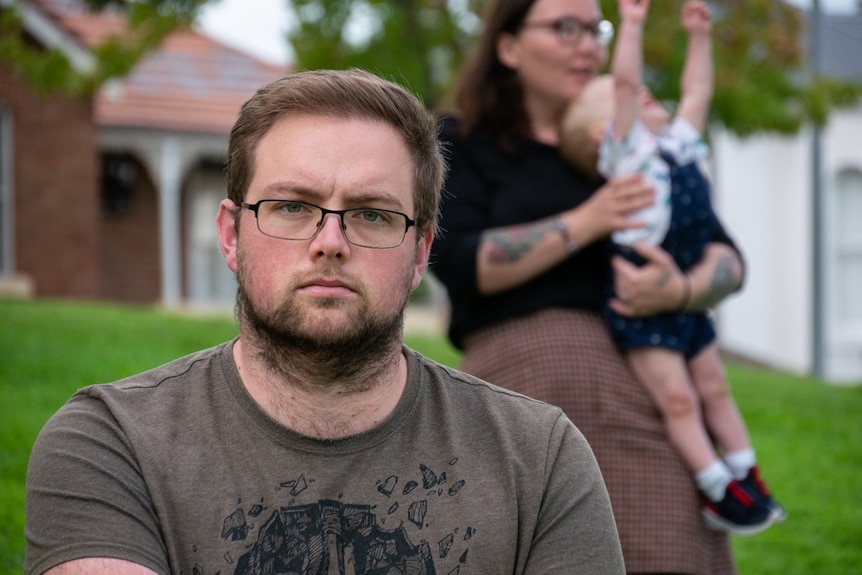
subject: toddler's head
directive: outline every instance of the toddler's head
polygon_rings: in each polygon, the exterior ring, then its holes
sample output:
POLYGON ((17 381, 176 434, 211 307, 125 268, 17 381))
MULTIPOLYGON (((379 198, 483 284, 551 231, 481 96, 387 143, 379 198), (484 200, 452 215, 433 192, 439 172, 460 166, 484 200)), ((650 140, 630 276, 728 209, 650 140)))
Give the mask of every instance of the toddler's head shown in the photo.
MULTIPOLYGON (((563 157, 582 172, 594 178, 600 177, 597 170, 598 151, 604 132, 614 113, 614 81, 611 75, 602 75, 591 80, 576 99, 569 106, 561 126, 561 150, 563 157)), ((638 99, 638 117, 647 129, 654 134, 659 134, 667 126, 670 119, 668 112, 652 95, 649 89, 644 85, 638 99)))
POLYGON ((614 102, 614 81, 611 75, 601 75, 591 80, 582 90, 578 97, 572 101, 564 116, 561 128, 561 153, 565 159, 583 173, 596 179, 600 177, 597 168, 599 146, 605 129, 613 114, 614 102))

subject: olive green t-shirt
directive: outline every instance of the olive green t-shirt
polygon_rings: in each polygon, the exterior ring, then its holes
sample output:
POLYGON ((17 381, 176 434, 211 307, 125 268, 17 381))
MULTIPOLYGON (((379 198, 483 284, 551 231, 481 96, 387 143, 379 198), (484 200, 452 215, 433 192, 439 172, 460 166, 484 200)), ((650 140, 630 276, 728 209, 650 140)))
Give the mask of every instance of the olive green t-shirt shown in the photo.
POLYGON ((135 562, 158 572, 194 575, 294 573, 382 574, 555 573, 622 574, 624 567, 609 500, 592 452, 581 434, 559 409, 497 387, 435 363, 405 347, 409 373, 407 386, 394 412, 379 427, 337 440, 321 440, 295 433, 267 416, 244 389, 232 357, 232 341, 118 382, 81 389, 45 426, 34 446, 27 477, 26 572, 35 575, 63 562, 83 557, 111 557, 135 562))

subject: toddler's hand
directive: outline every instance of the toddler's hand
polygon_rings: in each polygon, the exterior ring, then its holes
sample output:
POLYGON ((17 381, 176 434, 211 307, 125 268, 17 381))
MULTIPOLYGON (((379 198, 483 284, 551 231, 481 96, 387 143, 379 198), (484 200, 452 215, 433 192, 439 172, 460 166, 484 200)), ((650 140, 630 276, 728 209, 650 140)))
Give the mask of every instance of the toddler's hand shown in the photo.
POLYGON ((618 0, 618 8, 620 16, 622 20, 634 23, 642 23, 645 21, 649 7, 649 0, 618 0))
POLYGON ((698 34, 709 34, 711 31, 711 17, 709 8, 707 4, 701 0, 687 0, 684 4, 681 13, 681 22, 683 27, 689 35, 698 34))

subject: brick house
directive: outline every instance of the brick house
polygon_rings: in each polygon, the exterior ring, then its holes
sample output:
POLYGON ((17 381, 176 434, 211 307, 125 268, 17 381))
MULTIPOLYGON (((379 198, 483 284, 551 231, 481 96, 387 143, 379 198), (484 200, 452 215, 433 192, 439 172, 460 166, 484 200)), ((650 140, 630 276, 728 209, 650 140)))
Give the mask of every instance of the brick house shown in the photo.
MULTIPOLYGON (((284 74, 285 70, 258 60, 194 31, 181 31, 169 36, 159 49, 142 59, 128 77, 108 83, 92 98, 37 94, 6 62, 0 60, 0 282, 24 286, 37 297, 56 297, 167 305, 223 305, 234 300, 234 278, 223 262, 216 243, 214 220, 219 201, 226 196, 223 172, 229 132, 240 106, 260 86, 284 74)), ((28 40, 47 48, 59 48, 80 71, 92 66, 89 49, 110 36, 123 33, 124 20, 116 13, 92 14, 83 9, 79 0, 36 0, 18 3, 28 40)), ((12 0, 0 0, 0 10, 11 9, 12 0)))

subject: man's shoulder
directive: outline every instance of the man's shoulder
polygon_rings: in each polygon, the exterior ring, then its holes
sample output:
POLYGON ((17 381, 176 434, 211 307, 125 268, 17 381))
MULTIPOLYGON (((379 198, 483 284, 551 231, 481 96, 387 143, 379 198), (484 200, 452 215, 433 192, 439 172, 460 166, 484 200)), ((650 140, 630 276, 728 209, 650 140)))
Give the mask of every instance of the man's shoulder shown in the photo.
POLYGON ((230 358, 231 341, 183 356, 153 368, 112 382, 95 384, 84 387, 74 394, 68 403, 75 403, 81 407, 93 401, 105 405, 110 411, 131 412, 142 409, 151 410, 155 404, 169 405, 180 402, 188 402, 205 392, 206 386, 202 383, 225 379, 225 370, 224 361, 230 358))
POLYGON ((149 437, 169 432, 176 425, 181 425, 185 418, 197 418, 209 408, 218 392, 213 382, 225 379, 221 358, 230 352, 230 342, 215 347, 199 351, 146 371, 114 382, 90 385, 80 389, 51 417, 42 430, 43 441, 58 442, 69 441, 69 429, 86 430, 83 434, 95 437, 106 437, 120 434, 149 437))

